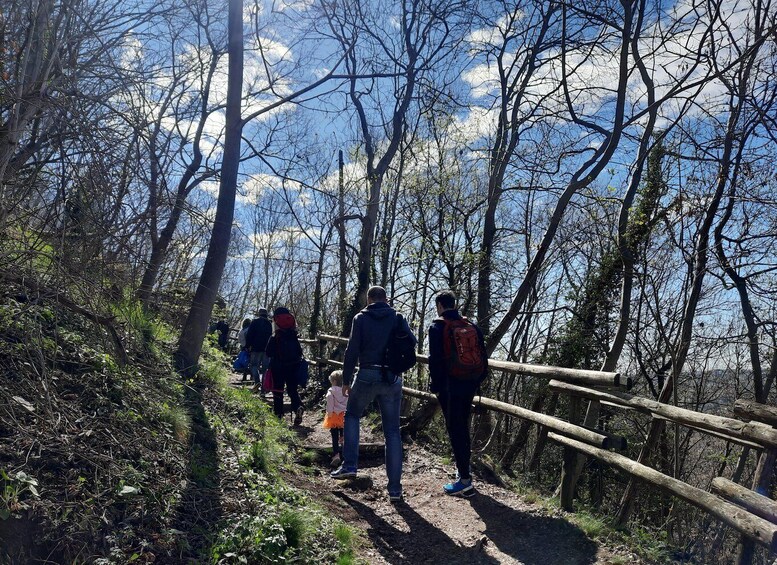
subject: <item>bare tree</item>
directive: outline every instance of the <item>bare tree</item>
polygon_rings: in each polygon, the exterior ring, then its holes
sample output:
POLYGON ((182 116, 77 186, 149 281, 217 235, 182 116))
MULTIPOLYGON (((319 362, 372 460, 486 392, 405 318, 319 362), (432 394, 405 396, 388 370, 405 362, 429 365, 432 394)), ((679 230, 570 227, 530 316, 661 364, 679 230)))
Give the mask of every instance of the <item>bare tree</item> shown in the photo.
POLYGON ((342 333, 348 333, 354 315, 366 302, 366 294, 371 278, 370 274, 383 180, 400 147, 412 101, 415 97, 419 82, 445 55, 451 43, 451 19, 463 4, 454 0, 404 0, 396 15, 400 28, 399 35, 383 32, 384 25, 392 21, 387 15, 395 11, 383 3, 359 4, 334 4, 325 8, 332 34, 340 44, 345 57, 345 67, 350 77, 348 97, 355 110, 366 157, 367 187, 367 200, 359 243, 356 290, 350 307, 343 319, 342 333), (358 79, 364 68, 380 72, 394 81, 386 115, 381 113, 384 101, 369 98, 375 91, 377 77, 363 82, 358 79), (371 112, 377 113, 378 124, 371 123, 371 112), (386 135, 385 142, 375 134, 386 135), (367 60, 362 60, 363 54, 369 54, 367 60))
POLYGON ((243 75, 243 0, 229 0, 228 19, 228 51, 229 62, 224 149, 216 214, 207 254, 195 295, 181 335, 176 353, 176 368, 183 374, 191 376, 196 372, 203 342, 206 333, 226 262, 233 222, 243 123, 241 115, 243 75))

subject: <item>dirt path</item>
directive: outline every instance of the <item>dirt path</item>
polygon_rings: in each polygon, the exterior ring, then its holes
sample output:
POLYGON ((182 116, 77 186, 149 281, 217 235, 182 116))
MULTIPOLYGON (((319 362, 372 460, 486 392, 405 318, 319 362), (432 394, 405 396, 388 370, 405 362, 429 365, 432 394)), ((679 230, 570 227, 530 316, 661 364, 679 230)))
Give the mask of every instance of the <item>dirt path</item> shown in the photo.
MULTIPOLYGON (((345 521, 366 532, 366 544, 359 548, 359 555, 369 563, 437 563, 441 564, 500 563, 535 565, 564 565, 640 563, 640 559, 623 549, 615 551, 589 539, 579 528, 565 520, 563 512, 529 504, 512 492, 486 483, 475 477, 477 493, 466 499, 445 496, 440 486, 450 480, 449 473, 455 469, 445 467, 437 456, 416 445, 406 446, 403 474, 404 502, 397 504, 388 503, 385 487, 386 479, 382 455, 362 458, 357 479, 338 482, 329 478, 329 467, 325 464, 315 466, 311 475, 296 477, 297 485, 313 493, 317 499, 345 521)), ((330 446, 329 432, 321 427, 322 411, 309 411, 297 430, 306 445, 330 446)), ((361 441, 383 441, 380 432, 371 432, 363 420, 361 441)))

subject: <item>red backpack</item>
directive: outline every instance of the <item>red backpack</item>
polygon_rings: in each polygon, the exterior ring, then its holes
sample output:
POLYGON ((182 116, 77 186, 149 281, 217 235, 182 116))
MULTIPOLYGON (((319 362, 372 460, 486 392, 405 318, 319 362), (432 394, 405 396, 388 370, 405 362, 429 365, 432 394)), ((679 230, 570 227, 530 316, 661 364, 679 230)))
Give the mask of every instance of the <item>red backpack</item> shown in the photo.
POLYGON ((443 351, 449 377, 460 380, 476 380, 480 378, 486 367, 485 353, 481 347, 477 330, 474 324, 464 318, 457 320, 444 320, 443 351))

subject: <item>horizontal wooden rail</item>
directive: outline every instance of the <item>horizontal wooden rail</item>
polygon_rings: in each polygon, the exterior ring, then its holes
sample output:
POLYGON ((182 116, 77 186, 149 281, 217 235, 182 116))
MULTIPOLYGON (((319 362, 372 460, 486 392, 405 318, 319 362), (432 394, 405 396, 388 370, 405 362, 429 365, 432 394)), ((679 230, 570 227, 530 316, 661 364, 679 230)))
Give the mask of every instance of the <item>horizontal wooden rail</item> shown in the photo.
POLYGON ((746 423, 735 419, 699 412, 624 393, 600 391, 574 385, 556 380, 551 380, 548 387, 555 392, 566 393, 618 406, 625 407, 666 419, 726 439, 759 447, 766 446, 777 446, 777 429, 757 422, 746 423))
MULTIPOLYGON (((514 374, 522 374, 534 377, 553 379, 553 378, 567 382, 603 387, 617 387, 630 389, 632 385, 631 378, 622 378, 618 372, 607 372, 538 365, 491 359, 487 363, 490 368, 514 374)), ((347 345, 348 338, 326 334, 318 334, 318 340, 347 345)), ((417 354, 416 358, 418 363, 428 364, 428 356, 417 354)))
POLYGON ((328 365, 336 367, 341 368, 344 366, 343 362, 337 361, 330 359, 314 359, 316 365, 328 365))
POLYGON ((777 428, 777 408, 760 403, 740 399, 735 401, 733 410, 736 415, 744 419, 753 420, 767 424, 777 428))
POLYGON ((623 380, 618 372, 605 372, 530 364, 490 359, 488 359, 488 367, 516 374, 524 374, 530 376, 561 380, 567 382, 597 386, 631 388, 632 382, 630 378, 623 380))
POLYGON ((722 477, 716 477, 712 482, 711 487, 711 491, 735 504, 744 508, 748 511, 773 523, 777 523, 777 501, 771 499, 734 482, 722 477))
POLYGON ((326 334, 320 334, 317 336, 320 341, 330 342, 347 345, 349 340, 348 338, 326 334))
MULTIPOLYGON (((489 409, 525 419, 547 427, 565 435, 569 435, 583 441, 604 449, 610 448, 611 444, 621 442, 614 442, 608 435, 599 433, 570 423, 560 419, 492 399, 481 397, 475 397, 473 404, 485 407, 489 409)), ((430 400, 437 401, 437 397, 431 393, 410 388, 403 387, 403 393, 415 397, 430 400)))
POLYGON ((772 551, 777 550, 777 525, 772 523, 710 493, 668 476, 619 454, 604 450, 556 433, 550 432, 547 436, 554 441, 602 461, 679 498, 701 509, 772 551))

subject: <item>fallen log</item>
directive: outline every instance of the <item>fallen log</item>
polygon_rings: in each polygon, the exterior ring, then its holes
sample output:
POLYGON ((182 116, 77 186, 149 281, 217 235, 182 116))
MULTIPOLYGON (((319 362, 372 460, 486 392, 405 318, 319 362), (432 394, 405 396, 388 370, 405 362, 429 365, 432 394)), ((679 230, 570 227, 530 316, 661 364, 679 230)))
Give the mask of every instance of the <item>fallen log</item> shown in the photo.
POLYGON ((754 422, 747 423, 731 418, 703 413, 620 392, 608 392, 596 390, 555 380, 549 382, 549 388, 554 391, 574 395, 607 403, 612 405, 632 408, 638 411, 668 420, 745 445, 751 445, 755 443, 757 447, 770 446, 777 446, 777 430, 765 424, 754 422))
POLYGON ((777 501, 771 499, 723 477, 717 477, 712 481, 711 488, 712 492, 741 507, 752 513, 773 523, 777 523, 777 501))
POLYGON ((671 477, 619 454, 607 451, 559 434, 550 432, 547 437, 558 443, 575 449, 582 453, 600 460, 685 501, 707 512, 725 524, 731 527, 772 551, 777 550, 777 525, 772 523, 710 493, 671 477))

